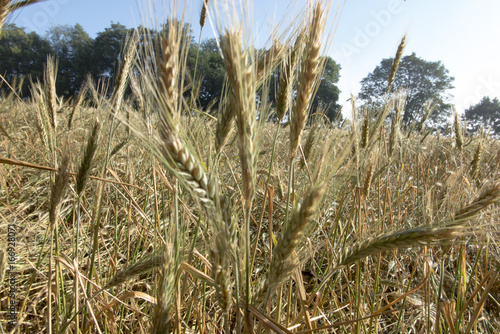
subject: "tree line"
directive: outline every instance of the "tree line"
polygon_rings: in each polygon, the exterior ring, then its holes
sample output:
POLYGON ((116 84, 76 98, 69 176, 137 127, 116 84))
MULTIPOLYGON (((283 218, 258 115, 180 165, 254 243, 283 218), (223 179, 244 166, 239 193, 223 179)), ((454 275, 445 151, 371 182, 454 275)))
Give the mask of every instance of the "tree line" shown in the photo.
MULTIPOLYGON (((82 84, 89 74, 94 80, 106 79, 111 91, 124 41, 134 30, 117 23, 111 23, 109 27, 100 32, 92 39, 80 24, 53 26, 42 37, 35 32, 28 32, 14 24, 5 25, 0 39, 0 74, 9 82, 14 82, 22 77, 29 77, 34 81, 43 77, 43 70, 48 54, 55 56, 58 61, 58 72, 56 88, 59 95, 69 98, 77 94, 82 84)), ((432 127, 437 128, 446 122, 453 110, 448 91, 453 88, 454 79, 440 61, 427 61, 412 54, 402 58, 390 90, 401 90, 406 98, 403 114, 402 124, 406 127, 427 117, 432 127)), ((224 86, 226 72, 216 39, 210 39, 197 43, 188 24, 184 24, 183 36, 190 41, 186 62, 188 72, 200 79, 198 94, 200 108, 216 107, 224 86)), ((338 85, 341 66, 328 56, 325 60, 325 68, 310 112, 315 113, 319 110, 331 120, 342 119, 338 102, 340 91, 338 85)), ((386 89, 393 58, 382 59, 378 66, 361 81, 361 89, 358 99, 369 109, 376 110, 382 106, 387 96, 386 89)), ((500 134, 500 102, 495 98, 485 97, 481 102, 467 109, 464 117, 470 122, 469 131, 476 131, 484 126, 496 134, 500 134)), ((268 97, 274 103, 279 75, 279 67, 271 74, 268 97)), ((166 25, 158 31, 147 29, 142 30, 145 35, 138 39, 144 44, 146 39, 162 33, 166 25)), ((20 93, 25 97, 29 96, 29 81, 25 80, 20 93)), ((1 85, 0 90, 4 92, 8 89, 7 85, 1 85)))
MULTIPOLYGON (((76 95, 89 74, 95 81, 107 78, 111 92, 115 74, 125 39, 135 31, 118 23, 113 23, 107 28, 92 39, 80 24, 55 26, 48 30, 45 36, 41 36, 34 32, 27 33, 24 29, 13 24, 6 25, 0 39, 0 72, 9 83, 21 77, 30 77, 34 81, 43 77, 43 70, 48 54, 55 56, 58 61, 58 72, 56 86, 58 94, 67 98, 76 95)), ((187 72, 191 75, 196 72, 197 79, 201 80, 198 93, 199 105, 203 108, 216 105, 223 89, 226 72, 216 40, 211 38, 196 44, 189 25, 185 23, 183 35, 190 41, 186 60, 187 72)), ((313 106, 314 111, 320 107, 327 112, 327 116, 333 120, 339 107, 338 103, 339 90, 337 85, 340 75, 340 67, 332 58, 327 57, 324 71, 313 106)), ((279 68, 271 74, 269 96, 270 102, 275 101, 276 85, 279 75, 279 68)), ((146 39, 152 40, 166 28, 165 25, 159 32, 151 29, 140 30, 145 34, 139 38, 140 43, 146 43, 146 39)), ((21 90, 23 96, 29 96, 29 82, 25 81, 21 90)), ((0 88, 5 91, 9 88, 5 85, 0 88)))

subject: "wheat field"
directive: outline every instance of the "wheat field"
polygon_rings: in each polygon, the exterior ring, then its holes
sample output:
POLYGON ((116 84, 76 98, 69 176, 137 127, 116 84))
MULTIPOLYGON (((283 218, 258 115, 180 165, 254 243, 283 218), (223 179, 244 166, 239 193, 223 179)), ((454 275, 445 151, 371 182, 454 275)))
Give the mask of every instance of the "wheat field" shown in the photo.
MULTIPOLYGON (((56 92, 57 60, 48 57, 43 80, 32 82, 30 99, 19 99, 16 85, 0 99, 0 296, 2 333, 483 333, 493 333, 500 328, 500 250, 499 246, 500 144, 493 137, 465 134, 458 114, 443 134, 425 128, 424 121, 404 128, 400 122, 405 100, 404 91, 388 94, 382 109, 359 107, 353 96, 351 122, 331 122, 319 113, 310 116, 310 107, 324 66, 322 55, 332 38, 326 20, 339 9, 323 0, 305 5, 305 17, 274 32, 263 52, 253 49, 242 14, 237 11, 230 22, 223 21, 227 14, 215 1, 204 0, 200 23, 203 27, 208 14, 217 23, 219 45, 226 69, 226 85, 217 108, 202 111, 197 104, 197 74, 186 71, 187 42, 182 35, 182 21, 172 15, 166 32, 156 39, 139 30, 124 43, 119 70, 112 89, 89 78, 79 95, 65 101, 56 92), (277 103, 265 103, 273 73, 279 73, 277 103)), ((407 40, 404 36, 395 54, 388 93, 407 40)), ((0 1, 1 23, 12 8, 0 1)))

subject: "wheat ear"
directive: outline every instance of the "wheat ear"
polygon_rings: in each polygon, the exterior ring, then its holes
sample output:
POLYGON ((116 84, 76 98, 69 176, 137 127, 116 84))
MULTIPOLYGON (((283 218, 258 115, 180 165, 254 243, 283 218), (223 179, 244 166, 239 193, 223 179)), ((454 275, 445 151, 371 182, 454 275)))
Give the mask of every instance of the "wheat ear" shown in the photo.
POLYGON ((455 113, 454 117, 454 121, 455 137, 456 145, 459 151, 462 152, 463 146, 462 128, 460 120, 458 113, 455 113))
POLYGON ((358 260, 371 255, 375 255, 381 252, 394 249, 405 248, 421 245, 426 245, 444 240, 448 240, 461 235, 462 226, 454 226, 452 227, 422 227, 399 231, 389 234, 370 238, 362 242, 357 243, 346 249, 337 262, 336 268, 348 265, 358 260))
POLYGON ((179 117, 178 108, 178 99, 183 99, 179 93, 178 82, 180 73, 180 63, 178 58, 179 50, 179 44, 177 38, 177 24, 173 23, 169 27, 168 38, 162 38, 161 44, 163 57, 159 61, 159 75, 158 84, 160 88, 160 104, 161 110, 159 120, 158 129, 160 136, 160 152, 167 162, 172 171, 178 175, 180 180, 185 183, 188 187, 197 197, 205 207, 213 207, 214 203, 215 186, 208 178, 204 169, 178 135, 178 121, 179 117))
POLYGON ((89 177, 92 163, 94 157, 97 150, 98 145, 99 135, 101 125, 97 117, 92 127, 88 138, 87 143, 84 154, 77 172, 76 177, 76 190, 78 197, 81 194, 89 177))
POLYGON ((153 318, 152 333, 157 334, 170 333, 173 325, 171 319, 170 311, 174 301, 175 291, 175 284, 178 267, 178 263, 176 263, 172 244, 168 243, 164 245, 161 271, 159 279, 160 280, 158 293, 157 294, 157 303, 155 309, 153 318))
POLYGON ((433 100, 429 100, 425 102, 424 108, 425 112, 422 118, 417 127, 417 132, 420 133, 421 133, 425 123, 430 115, 434 110, 436 106, 436 104, 431 101, 433 100))
POLYGON ((314 145, 317 136, 317 132, 318 132, 320 127, 320 123, 316 124, 310 128, 309 133, 304 146, 304 158, 301 162, 301 168, 304 168, 308 160, 309 161, 310 160, 312 149, 314 145))
POLYGON ((256 124, 255 105, 256 89, 254 66, 249 60, 249 55, 247 51, 243 50, 241 39, 241 31, 227 31, 222 41, 222 49, 224 56, 224 60, 230 84, 231 93, 230 98, 234 99, 233 104, 235 109, 239 140, 239 153, 241 164, 243 183, 243 193, 245 201, 245 208, 249 210, 255 194, 256 144, 256 124))
POLYGON ((87 84, 85 81, 81 86, 76 100, 68 117, 67 130, 71 130, 73 120, 76 110, 80 107, 84 100, 87 92, 87 84))
POLYGON ((57 117, 58 105, 56 91, 56 84, 58 61, 51 55, 47 55, 47 61, 44 73, 44 84, 46 100, 46 105, 51 125, 54 130, 57 128, 57 117))
POLYGON ((304 31, 301 31, 296 38, 294 46, 291 50, 289 50, 281 64, 281 69, 278 93, 276 97, 276 113, 279 121, 282 120, 289 108, 292 94, 295 77, 295 69, 297 65, 298 55, 303 51, 304 31))
POLYGON ((273 45, 266 51, 264 53, 260 58, 257 63, 257 74, 256 76, 257 86, 261 86, 262 83, 268 78, 268 74, 272 72, 278 63, 279 59, 281 59, 284 50, 285 50, 284 46, 277 41, 274 41, 273 45))
POLYGON ((173 22, 169 25, 167 37, 161 37, 161 54, 162 56, 158 63, 158 85, 160 89, 160 102, 164 104, 164 109, 166 113, 160 113, 160 119, 162 123, 169 124, 172 126, 172 130, 177 130, 179 118, 178 106, 179 92, 179 78, 181 70, 179 55, 180 43, 178 39, 178 28, 177 23, 173 22))
POLYGON ((305 57, 302 62, 298 79, 297 95, 295 107, 291 116, 290 147, 290 155, 292 159, 296 156, 297 149, 300 142, 300 137, 305 126, 308 114, 309 105, 313 95, 313 89, 318 77, 320 70, 319 66, 320 58, 321 39, 324 29, 324 13, 321 2, 317 2, 313 10, 312 18, 308 33, 305 52, 305 57))
POLYGON ((278 287, 282 284, 295 268, 298 263, 292 259, 292 253, 302 238, 303 235, 307 232, 326 189, 326 185, 317 185, 305 197, 299 210, 295 212, 292 218, 273 252, 269 274, 265 283, 257 295, 256 304, 260 304, 278 287))
POLYGON ((500 199, 500 183, 498 182, 496 183, 491 183, 486 186, 478 197, 470 204, 462 208, 455 213, 455 219, 458 220, 466 219, 475 215, 490 205, 494 203, 500 199))
POLYGON ((15 2, 12 0, 0 0, 0 34, 1 36, 3 26, 4 26, 7 16, 14 11, 25 6, 39 2, 44 0, 22 0, 15 2))
POLYGON ((217 122, 215 138, 215 145, 217 154, 221 154, 220 153, 228 141, 229 135, 234 124, 235 108, 234 104, 235 100, 233 98, 229 98, 224 104, 222 111, 219 118, 217 122))
POLYGON ((402 39, 398 47, 395 58, 393 60, 391 67, 390 76, 389 74, 387 90, 389 92, 391 88, 393 82, 395 78, 395 75, 399 66, 406 43, 406 34, 405 34, 402 39))
POLYGON ((217 299, 220 307, 225 314, 228 314, 231 303, 232 286, 230 280, 230 264, 228 251, 230 248, 230 240, 228 230, 225 225, 220 230, 215 233, 214 240, 214 245, 210 251, 210 255, 212 267, 212 275, 215 285, 217 299))
POLYGON ((370 160, 368 170, 365 179, 363 189, 363 193, 366 198, 369 194, 370 189, 373 178, 373 177, 375 170, 375 165, 372 160, 370 160))
POLYGON ((47 149, 51 152, 55 151, 56 142, 55 137, 55 133, 54 129, 51 124, 50 117, 48 114, 46 101, 45 103, 46 96, 39 81, 35 83, 31 82, 31 90, 32 100, 36 105, 37 108, 36 113, 37 122, 36 125, 42 140, 47 149))
POLYGON ((199 24, 200 22, 200 27, 203 28, 205 24, 206 20, 208 7, 209 3, 209 0, 203 0, 202 11, 201 9, 200 18, 199 24))
POLYGON ((401 111, 400 107, 396 104, 395 110, 395 114, 392 120, 391 125, 391 131, 389 139, 389 158, 391 158, 394 152, 394 147, 395 149, 396 142, 400 129, 401 115, 401 111))
POLYGON ((134 75, 135 76, 130 76, 130 86, 132 90, 135 102, 136 102, 139 113, 145 117, 146 110, 144 98, 142 93, 141 92, 141 87, 138 81, 139 80, 138 76, 134 75))
POLYGON ((49 209, 49 219, 52 227, 55 225, 59 209, 59 204, 64 195, 69 178, 69 168, 70 158, 69 154, 66 148, 63 154, 60 166, 55 178, 55 180, 51 187, 51 191, 49 209))
POLYGON ((159 267, 163 262, 163 256, 151 256, 145 259, 141 260, 125 269, 117 273, 104 287, 104 289, 108 289, 115 286, 120 284, 132 278, 137 276, 151 271, 155 268, 159 267))
POLYGON ((3 26, 4 25, 8 14, 9 14, 10 10, 10 4, 11 0, 0 0, 0 34, 1 34, 3 26))
POLYGON ((480 167, 482 156, 483 146, 481 142, 479 142, 478 146, 475 153, 473 160, 471 163, 470 172, 471 179, 474 180, 477 178, 480 167))
POLYGON ((365 148, 367 146, 369 133, 369 124, 370 114, 367 109, 366 112, 363 122, 361 132, 361 137, 360 146, 361 148, 365 148))
POLYGON ((137 47, 137 38, 135 34, 128 37, 126 42, 122 53, 122 57, 116 78, 112 95, 112 101, 113 113, 117 112, 120 108, 122 103, 125 90, 127 86, 128 79, 131 68, 134 60, 137 47))

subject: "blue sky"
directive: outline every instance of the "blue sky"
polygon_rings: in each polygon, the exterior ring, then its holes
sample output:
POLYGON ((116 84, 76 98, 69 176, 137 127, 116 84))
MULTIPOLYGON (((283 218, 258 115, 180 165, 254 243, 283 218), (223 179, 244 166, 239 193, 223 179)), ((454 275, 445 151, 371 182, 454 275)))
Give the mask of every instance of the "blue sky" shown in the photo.
MULTIPOLYGON (((393 57, 403 34, 408 32, 407 45, 404 56, 415 52, 417 56, 429 61, 441 61, 455 79, 455 89, 449 92, 455 97, 451 100, 456 106, 457 111, 461 112, 472 104, 478 103, 483 96, 500 97, 500 21, 498 17, 500 10, 500 1, 492 0, 388 0, 347 0, 330 48, 326 52, 342 66, 340 84, 341 94, 339 103, 344 104, 351 94, 358 94, 360 87, 359 82, 378 65, 383 58, 393 57)), ((140 25, 146 8, 144 0, 48 0, 16 12, 9 21, 43 35, 50 26, 64 24, 73 25, 79 22, 92 37, 114 22, 119 22, 129 27, 140 25)), ((259 35, 257 43, 265 41, 269 27, 275 25, 285 13, 300 13, 301 0, 290 5, 290 1, 280 0, 247 1, 255 24, 251 25, 259 35)), ((186 9, 186 21, 192 22, 196 37, 199 33, 198 23, 202 0, 189 0, 186 9)), ((158 0, 156 13, 160 20, 167 16, 162 1, 158 0)), ((202 37, 207 38, 211 36, 211 27, 207 25, 202 37)))

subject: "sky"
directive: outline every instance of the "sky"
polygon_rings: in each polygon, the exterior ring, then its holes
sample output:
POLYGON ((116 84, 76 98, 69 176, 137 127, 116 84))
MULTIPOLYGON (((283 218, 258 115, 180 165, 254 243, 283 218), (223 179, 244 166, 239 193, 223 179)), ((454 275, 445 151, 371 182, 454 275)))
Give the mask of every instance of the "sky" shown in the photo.
MULTIPOLYGON (((382 59, 394 56, 403 35, 408 33, 404 56, 415 52, 417 56, 427 61, 441 61, 454 79, 455 89, 448 91, 454 97, 450 100, 461 114, 467 107, 479 103, 483 96, 500 97, 500 21, 498 17, 500 10, 500 0, 340 0, 341 16, 334 19, 338 0, 334 0, 327 30, 335 33, 325 52, 341 65, 339 85, 341 92, 339 103, 345 106, 344 110, 350 110, 348 100, 351 94, 357 95, 361 87, 360 81, 378 66, 382 59)), ((144 17, 151 17, 151 2, 140 0, 47 0, 16 12, 8 21, 42 35, 52 26, 79 23, 92 38, 109 26, 112 22, 118 22, 128 27, 135 27, 144 22, 144 17)), ((306 1, 264 0, 247 1, 245 9, 250 15, 250 27, 258 45, 266 42, 270 27, 275 27, 283 16, 290 19, 303 13, 302 5, 306 1)), ((185 21, 191 22, 196 37, 199 33, 199 14, 203 0, 189 0, 185 10, 185 21)), ((166 8, 173 0, 157 1, 155 14, 160 21, 168 16, 166 8)), ((202 39, 213 37, 214 29, 208 23, 203 31, 202 39)))

